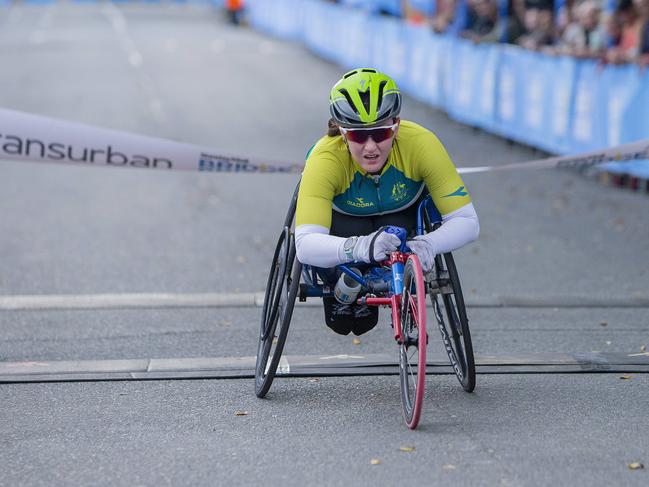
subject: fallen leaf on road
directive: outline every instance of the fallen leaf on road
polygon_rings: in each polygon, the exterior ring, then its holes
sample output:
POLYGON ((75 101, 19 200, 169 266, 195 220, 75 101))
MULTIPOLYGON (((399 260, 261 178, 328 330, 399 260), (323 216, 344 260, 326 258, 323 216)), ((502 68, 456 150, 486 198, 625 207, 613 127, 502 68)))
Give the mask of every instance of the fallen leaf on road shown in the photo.
POLYGON ((601 321, 600 324, 600 326, 605 327, 609 324, 608 323, 607 321, 601 321))
POLYGON ((620 379, 627 380, 627 379, 631 379, 632 377, 632 376, 627 374, 627 375, 620 376, 620 379))
POLYGON ((399 449, 400 451, 405 452, 411 452, 415 451, 415 447, 413 446, 401 446, 399 449))
POLYGON ((379 465, 381 463, 379 459, 374 458, 370 460, 370 464, 373 465, 379 465))
POLYGON ((310 382, 318 382, 321 380, 318 378, 313 378, 308 381, 310 382))
POLYGON ((235 416, 247 416, 249 413, 246 411, 236 411, 235 414, 235 416))
POLYGON ((644 345, 643 345, 640 347, 640 351, 643 352, 647 351, 646 350, 646 346, 644 345))
POLYGON ((455 470, 457 468, 456 465, 450 464, 446 464, 445 466, 444 464, 442 468, 446 470, 455 470))
POLYGON ((632 462, 634 463, 629 463, 628 466, 629 469, 634 470, 644 469, 644 465, 642 463, 636 462, 632 462))
POLYGON ((355 338, 352 340, 352 344, 356 345, 360 345, 361 344, 361 340, 359 338, 355 338))

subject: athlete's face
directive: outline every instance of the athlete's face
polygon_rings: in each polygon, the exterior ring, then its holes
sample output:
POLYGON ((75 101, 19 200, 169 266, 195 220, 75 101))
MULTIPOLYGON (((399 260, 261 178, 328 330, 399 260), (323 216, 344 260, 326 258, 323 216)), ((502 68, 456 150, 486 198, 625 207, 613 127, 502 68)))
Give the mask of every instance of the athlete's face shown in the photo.
MULTIPOLYGON (((394 121, 396 125, 393 135, 382 141, 376 142, 370 135, 364 143, 354 142, 348 134, 343 134, 352 157, 365 171, 372 174, 379 173, 386 163, 395 138, 397 134, 399 125, 399 118, 394 121)), ((383 122, 380 126, 382 127, 391 124, 383 122)))

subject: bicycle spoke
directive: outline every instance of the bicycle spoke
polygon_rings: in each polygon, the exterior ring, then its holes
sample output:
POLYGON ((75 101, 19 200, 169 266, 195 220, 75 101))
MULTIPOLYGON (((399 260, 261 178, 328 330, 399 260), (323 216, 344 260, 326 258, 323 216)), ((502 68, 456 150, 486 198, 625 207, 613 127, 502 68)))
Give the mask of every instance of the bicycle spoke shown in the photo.
MULTIPOLYGON (((416 297, 413 297, 413 295, 409 295, 409 306, 413 309, 417 309, 416 297)), ((419 325, 418 321, 419 317, 418 317, 416 312, 412 314, 412 319, 416 327, 420 326, 419 325)))

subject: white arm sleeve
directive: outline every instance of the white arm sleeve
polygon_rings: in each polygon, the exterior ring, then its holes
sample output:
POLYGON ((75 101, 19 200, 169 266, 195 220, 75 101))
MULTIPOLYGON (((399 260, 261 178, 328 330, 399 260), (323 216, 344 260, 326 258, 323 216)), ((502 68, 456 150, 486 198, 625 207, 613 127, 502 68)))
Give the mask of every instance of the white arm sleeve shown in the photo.
MULTIPOLYGON (((327 268, 341 264, 348 261, 342 248, 346 238, 329 235, 329 229, 318 225, 305 224, 297 227, 295 233, 296 251, 298 260, 304 264, 327 268)), ((425 240, 432 246, 435 254, 446 253, 457 249, 475 240, 479 234, 479 225, 478 218, 472 203, 469 203, 461 208, 443 216, 443 224, 437 230, 417 238, 425 240)))
POLYGON ((425 240, 432 246, 435 254, 443 254, 457 249, 477 239, 480 230, 478 218, 472 202, 460 208, 443 216, 443 223, 441 227, 436 230, 418 238, 425 240))
POLYGON ((306 224, 297 227, 295 233, 296 253, 298 259, 301 263, 318 267, 329 268, 347 262, 342 248, 346 238, 329 235, 329 229, 318 225, 306 224))

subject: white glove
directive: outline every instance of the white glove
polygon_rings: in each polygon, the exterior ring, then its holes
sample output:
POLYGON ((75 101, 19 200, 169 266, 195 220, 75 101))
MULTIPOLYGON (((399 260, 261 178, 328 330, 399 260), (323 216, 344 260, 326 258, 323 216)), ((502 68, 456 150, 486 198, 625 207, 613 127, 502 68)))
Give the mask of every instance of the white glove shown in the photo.
MULTIPOLYGON (((372 262, 369 255, 369 250, 371 242, 377 232, 374 232, 369 235, 349 238, 338 253, 342 256, 342 261, 347 262, 351 260, 368 263, 372 262), (350 250, 349 240, 354 238, 356 242, 352 242, 353 246, 350 250)), ((397 250, 401 244, 401 240, 395 235, 381 231, 374 241, 373 253, 375 261, 381 261, 386 259, 390 253, 397 250)))
POLYGON ((415 238, 407 242, 408 247, 418 256, 424 273, 426 274, 433 271, 435 262, 434 261, 436 254, 434 246, 427 238, 430 234, 413 237, 415 238))

